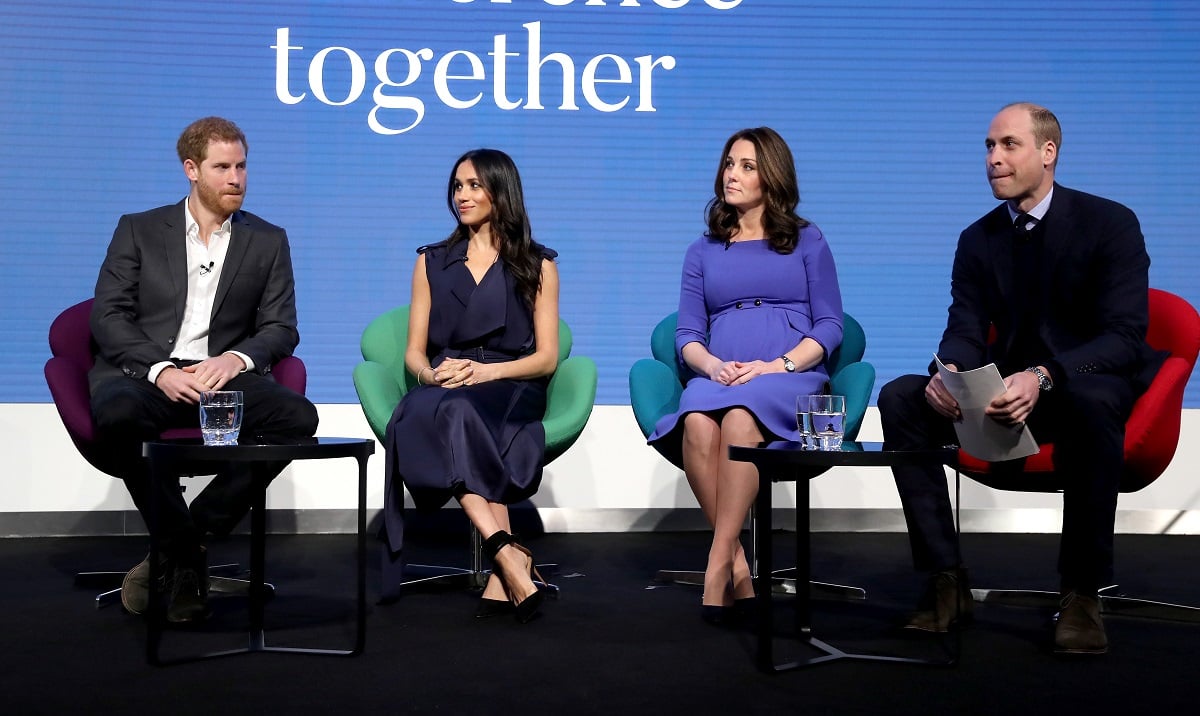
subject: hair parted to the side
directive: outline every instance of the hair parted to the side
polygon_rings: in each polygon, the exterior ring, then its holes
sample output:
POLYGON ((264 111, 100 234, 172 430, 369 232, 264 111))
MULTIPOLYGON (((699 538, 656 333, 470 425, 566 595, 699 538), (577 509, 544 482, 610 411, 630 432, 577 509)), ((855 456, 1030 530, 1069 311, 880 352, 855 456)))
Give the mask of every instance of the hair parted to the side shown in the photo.
POLYGON ((190 159, 199 165, 206 158, 208 145, 211 141, 226 142, 241 142, 244 150, 248 153, 248 143, 244 134, 236 124, 229 120, 220 117, 213 116, 195 120, 182 131, 177 143, 177 152, 181 163, 190 159))
POLYGON ((795 212, 800 200, 793 156, 787 144, 777 132, 768 127, 743 129, 733 134, 726 142, 720 156, 714 182, 714 196, 706 207, 707 237, 728 242, 738 229, 737 210, 725 203, 723 177, 726 160, 734 143, 744 138, 755 146, 757 169, 764 198, 763 226, 769 246, 778 253, 790 254, 798 243, 800 230, 810 223, 795 212))
MULTIPOLYGON (((1012 102, 1001 109, 1020 108, 1027 111, 1031 119, 1035 140, 1039 147, 1049 141, 1053 143, 1056 149, 1060 151, 1062 146, 1062 133, 1061 126, 1056 116, 1046 107, 1030 102, 1012 102)), ((1056 151, 1054 164, 1057 165, 1058 151, 1056 151)))
MULTIPOLYGON (((515 163, 506 153, 495 149, 481 148, 465 152, 453 165, 447 187, 447 206, 457 221, 458 215, 454 199, 455 176, 460 165, 467 161, 471 162, 482 185, 492 203, 491 230, 497 241, 500 258, 516 281, 518 292, 532 309, 541 285, 541 252, 534 252, 531 226, 525 204, 520 176, 515 163)), ((469 237, 469 228, 459 222, 449 238, 450 247, 469 237)))

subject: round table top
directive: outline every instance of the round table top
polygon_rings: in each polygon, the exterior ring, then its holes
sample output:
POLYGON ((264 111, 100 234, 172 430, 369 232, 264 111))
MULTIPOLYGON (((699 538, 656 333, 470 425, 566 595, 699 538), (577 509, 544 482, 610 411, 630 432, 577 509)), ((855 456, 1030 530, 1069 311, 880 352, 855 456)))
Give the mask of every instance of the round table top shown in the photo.
POLYGON ((343 457, 365 458, 375 452, 375 443, 373 439, 341 437, 318 437, 303 439, 254 436, 239 439, 239 443, 232 445, 204 445, 200 438, 191 438, 147 441, 143 443, 143 456, 150 459, 198 461, 250 461, 323 459, 343 457))
POLYGON ((946 464, 956 464, 958 451, 957 446, 952 445, 920 450, 885 450, 881 442, 857 441, 845 441, 839 450, 821 450, 804 448, 801 443, 793 441, 770 441, 747 446, 733 445, 729 446, 729 455, 732 460, 752 463, 760 467, 776 467, 892 466, 898 464, 939 462, 946 464))

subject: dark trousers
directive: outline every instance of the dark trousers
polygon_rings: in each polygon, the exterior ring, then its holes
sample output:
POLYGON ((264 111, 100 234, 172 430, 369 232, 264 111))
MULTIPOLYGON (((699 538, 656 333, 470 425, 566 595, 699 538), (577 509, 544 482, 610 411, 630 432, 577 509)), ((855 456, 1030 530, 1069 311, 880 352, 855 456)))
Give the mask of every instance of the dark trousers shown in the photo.
MULTIPOLYGON (((1063 589, 1074 589, 1087 593, 1112 583, 1113 571, 1113 534, 1118 493, 1123 466, 1125 424, 1137 395, 1129 380, 1111 375, 1080 373, 1042 394, 1027 423, 1039 443, 1054 443, 1054 468, 1059 483, 1063 485, 1063 522, 1058 564, 1063 589)), ((893 469, 908 528, 914 563, 917 570, 933 572, 958 567, 958 546, 946 477, 940 466, 901 466, 893 469)), ((905 375, 890 382, 881 390, 878 401, 886 447, 893 449, 912 449, 957 443, 952 422, 936 413, 923 396, 929 376, 905 375)))
MULTIPOLYGON (((91 406, 99 438, 105 443, 110 462, 123 480, 148 529, 162 540, 162 550, 169 555, 195 550, 204 534, 224 535, 231 531, 250 509, 256 477, 271 481, 287 464, 217 465, 217 474, 188 507, 179 488, 178 476, 152 476, 142 455, 142 442, 155 439, 165 430, 173 428, 199 428, 198 405, 172 402, 148 380, 116 377, 99 384, 93 392, 91 406)), ((234 377, 223 389, 243 391, 244 404, 241 436, 268 435, 289 438, 312 437, 319 422, 316 409, 305 397, 264 376, 247 372, 234 377)))

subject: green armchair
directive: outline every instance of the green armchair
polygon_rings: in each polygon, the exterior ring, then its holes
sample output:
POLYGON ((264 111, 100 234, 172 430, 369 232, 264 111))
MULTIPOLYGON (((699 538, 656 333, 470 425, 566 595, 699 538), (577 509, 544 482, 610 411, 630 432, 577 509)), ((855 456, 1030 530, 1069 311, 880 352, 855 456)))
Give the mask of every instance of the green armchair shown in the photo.
MULTIPOLYGON (((376 437, 382 441, 391 416, 403 396, 417 384, 416 377, 407 371, 404 361, 410 307, 402 305, 379 316, 366 327, 361 338, 360 349, 364 360, 354 367, 353 380, 364 415, 376 437)), ((573 340, 568 324, 560 319, 558 367, 548 387, 546 416, 542 421, 546 436, 545 462, 549 462, 566 452, 581 434, 591 414, 597 387, 597 370, 594 362, 585 356, 570 356, 573 340)), ((412 564, 406 564, 404 570, 412 579, 405 578, 404 588, 411 588, 417 585, 483 587, 488 573, 483 568, 482 543, 477 532, 472 529, 470 566, 465 568, 412 564)))

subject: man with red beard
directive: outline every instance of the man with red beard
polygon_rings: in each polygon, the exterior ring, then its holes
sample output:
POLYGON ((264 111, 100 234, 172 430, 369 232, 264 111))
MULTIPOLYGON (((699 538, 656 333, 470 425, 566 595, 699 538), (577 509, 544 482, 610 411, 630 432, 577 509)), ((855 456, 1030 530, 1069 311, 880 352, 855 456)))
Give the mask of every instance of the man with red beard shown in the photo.
MULTIPOLYGON (((177 152, 190 185, 188 196, 179 203, 120 218, 97 281, 90 326, 99 350, 89 377, 92 411, 99 435, 149 529, 160 541, 162 592, 171 595, 166 617, 173 622, 193 622, 206 616, 207 572, 204 539, 208 534, 223 536, 233 529, 250 507, 254 475, 245 465, 222 469, 188 507, 175 480, 152 479, 141 453, 141 443, 172 427, 197 427, 200 392, 223 389, 243 391, 245 406, 241 434, 267 434, 299 438, 314 435, 318 419, 316 409, 305 397, 277 384, 269 374, 272 364, 291 354, 298 342, 294 284, 289 245, 285 230, 241 209, 246 188, 247 139, 234 122, 210 116, 188 125, 177 142, 177 152)), ((141 614, 148 608, 149 558, 129 571, 122 586, 122 603, 130 613, 141 614)), ((284 465, 263 466, 268 479, 277 475, 284 465)))

